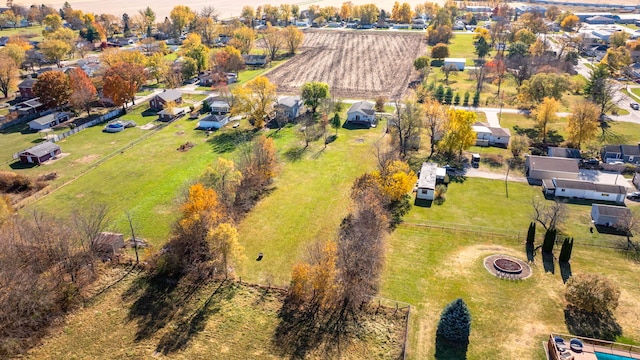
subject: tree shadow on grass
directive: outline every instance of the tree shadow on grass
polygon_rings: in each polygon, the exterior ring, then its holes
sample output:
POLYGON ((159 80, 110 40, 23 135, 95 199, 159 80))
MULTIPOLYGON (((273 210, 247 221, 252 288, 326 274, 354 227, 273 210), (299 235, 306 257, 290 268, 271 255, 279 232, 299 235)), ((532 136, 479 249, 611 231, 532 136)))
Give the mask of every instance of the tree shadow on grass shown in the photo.
POLYGON ((614 341, 618 336, 622 335, 622 328, 610 312, 602 314, 590 313, 579 309, 572 305, 568 305, 565 309, 564 313, 565 317, 565 322, 570 333, 580 336, 605 340, 610 341, 614 341))
POLYGON ((220 312, 222 302, 231 300, 237 294, 237 287, 231 282, 222 281, 219 285, 211 294, 203 305, 190 315, 184 316, 178 320, 175 326, 162 337, 156 349, 156 351, 166 355, 178 351, 183 350, 188 346, 190 341, 194 336, 203 331, 210 316, 220 312))
POLYGON ((290 148, 286 150, 283 154, 284 157, 287 161, 292 162, 296 162, 302 160, 307 149, 307 147, 297 145, 290 148))
POLYGON ((439 336, 436 336, 436 345, 435 360, 465 360, 467 357, 468 343, 462 344, 453 344, 439 336))
POLYGON ((563 282, 564 283, 566 284, 569 279, 572 275, 572 272, 570 263, 566 262, 559 262, 559 266, 561 275, 563 282))
POLYGON ((295 359, 300 359, 305 358, 308 352, 312 351, 325 341, 326 334, 319 323, 314 312, 309 310, 302 310, 291 301, 286 299, 278 314, 280 320, 274 333, 272 341, 280 355, 289 357, 295 359))
POLYGON ((157 111, 149 108, 149 109, 144 110, 141 114, 143 117, 156 116, 157 116, 157 111))
POLYGON ((526 251, 527 257, 528 262, 533 263, 535 260, 535 250, 534 246, 530 245, 532 246, 527 245, 526 247, 526 251))
POLYGON ((542 255, 543 261, 543 265, 545 272, 550 272, 551 274, 555 274, 555 268, 554 257, 552 253, 547 254, 543 253, 542 255))
POLYGON ((241 144, 252 140, 257 134, 256 130, 250 129, 245 129, 241 130, 217 132, 208 142, 212 144, 214 151, 218 153, 225 153, 230 152, 234 150, 241 144))

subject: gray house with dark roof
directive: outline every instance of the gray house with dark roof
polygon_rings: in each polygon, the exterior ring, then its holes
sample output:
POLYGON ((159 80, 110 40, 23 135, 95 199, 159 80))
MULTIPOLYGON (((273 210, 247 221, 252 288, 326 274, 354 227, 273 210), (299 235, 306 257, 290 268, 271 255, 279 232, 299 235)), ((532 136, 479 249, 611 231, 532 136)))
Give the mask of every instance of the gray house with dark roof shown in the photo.
POLYGON ((31 130, 39 130, 48 129, 60 124, 70 119, 69 113, 63 112, 54 112, 47 115, 38 118, 29 122, 28 124, 31 130))
POLYGON ((590 181, 586 181, 567 179, 555 179, 547 179, 543 180, 543 192, 548 195, 553 195, 556 197, 562 197, 576 199, 581 199, 601 201, 608 201, 623 204, 627 190, 624 186, 608 184, 595 183, 590 181))
POLYGON ((639 165, 640 163, 640 144, 636 145, 608 145, 603 147, 601 155, 602 159, 605 163, 611 163, 620 162, 639 165))
POLYGON ((48 160, 60 154, 61 150, 60 146, 50 141, 47 141, 25 150, 19 153, 19 157, 21 162, 31 164, 35 164, 39 165, 48 160))
POLYGON ((560 179, 577 179, 579 171, 578 165, 576 161, 572 159, 530 155, 525 158, 525 172, 527 177, 531 180, 540 180, 557 178, 560 179))
POLYGON ((283 97, 278 100, 275 106, 277 113, 283 115, 290 120, 296 119, 301 114, 304 104, 300 97, 301 96, 286 96, 288 97, 283 97))
POLYGON ((162 110, 168 102, 175 102, 176 106, 182 103, 182 93, 179 91, 174 89, 170 89, 165 91, 153 97, 150 101, 150 108, 156 110, 162 110))
POLYGON ((547 152, 549 157, 553 157, 573 159, 579 162, 581 159, 581 155, 578 149, 569 148, 555 147, 549 147, 547 152))
POLYGON ((354 103, 347 112, 347 118, 346 122, 358 124, 365 124, 370 126, 376 124, 375 115, 374 104, 370 102, 364 101, 354 103))

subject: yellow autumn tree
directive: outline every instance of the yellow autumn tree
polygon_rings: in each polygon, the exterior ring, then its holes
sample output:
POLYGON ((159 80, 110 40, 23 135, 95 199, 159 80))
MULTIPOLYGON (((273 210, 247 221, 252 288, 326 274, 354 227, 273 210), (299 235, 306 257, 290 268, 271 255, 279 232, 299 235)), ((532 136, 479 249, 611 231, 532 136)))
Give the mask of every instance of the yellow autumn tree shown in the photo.
POLYGON ((567 126, 568 138, 571 142, 576 143, 578 150, 582 144, 595 138, 598 132, 600 126, 599 122, 600 108, 588 100, 584 100, 574 104, 571 109, 571 114, 569 117, 567 126))
POLYGON ((7 195, 4 195, 0 196, 0 226, 2 226, 9 218, 14 212, 14 210, 11 204, 9 197, 7 195))
POLYGON ((451 109, 447 111, 447 121, 444 127, 444 135, 438 144, 438 147, 442 149, 447 155, 452 155, 457 152, 460 156, 464 150, 475 144, 477 134, 473 130, 472 126, 478 117, 474 112, 463 110, 451 109))
POLYGON ((205 221, 208 223, 215 223, 222 218, 222 214, 221 209, 216 192, 213 189, 207 188, 201 183, 197 183, 189 187, 188 197, 187 199, 181 208, 183 215, 183 217, 179 224, 187 228, 196 223, 201 221, 205 221))
POLYGON ((320 310, 329 308, 334 305, 338 291, 337 246, 336 241, 325 241, 327 242, 314 244, 310 249, 310 258, 308 262, 295 264, 292 269, 292 282, 290 288, 290 293, 294 299, 309 306, 320 310))
POLYGON ((237 266, 240 264, 243 257, 243 248, 239 242, 239 236, 236 228, 231 223, 222 223, 208 232, 207 241, 214 256, 218 258, 223 268, 225 279, 227 279, 229 275, 229 270, 233 265, 237 266))
POLYGON ((258 128, 264 127, 266 121, 273 113, 273 103, 277 100, 276 93, 276 85, 272 84, 265 76, 259 76, 254 79, 249 81, 243 87, 237 86, 231 91, 236 100, 231 110, 233 115, 243 114, 247 114, 251 124, 258 128))
POLYGON ((374 174, 379 180, 383 194, 391 201, 398 201, 409 192, 411 191, 417 180, 417 176, 410 168, 406 162, 398 160, 388 161, 382 171, 375 172, 374 174))
POLYGON ((533 116, 536 121, 538 126, 541 130, 543 143, 546 143, 547 137, 548 126, 558 120, 557 114, 556 114, 559 108, 559 103, 556 99, 549 97, 545 97, 541 103, 537 106, 533 112, 533 116))

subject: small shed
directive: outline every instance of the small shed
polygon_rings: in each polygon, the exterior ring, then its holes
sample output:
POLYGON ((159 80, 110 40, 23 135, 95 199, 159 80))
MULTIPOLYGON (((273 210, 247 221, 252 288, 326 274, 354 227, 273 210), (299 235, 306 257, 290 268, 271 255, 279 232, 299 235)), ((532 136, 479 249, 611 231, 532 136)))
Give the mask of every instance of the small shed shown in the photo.
POLYGON ((120 233, 108 232, 101 232, 94 240, 92 245, 92 249, 94 253, 102 259, 105 260, 113 259, 117 254, 119 250, 125 247, 124 239, 124 235, 120 233))
POLYGON ((50 141, 46 141, 35 146, 25 150, 19 153, 19 157, 21 162, 31 164, 35 164, 39 165, 48 160, 60 154, 61 150, 60 146, 50 141))
POLYGON ((618 206, 597 204, 593 204, 592 207, 591 214, 592 222, 596 225, 611 227, 618 227, 624 223, 624 219, 629 216, 631 213, 630 209, 622 206, 618 206))
POLYGON ((429 200, 434 200, 435 196, 435 191, 438 165, 434 163, 428 163, 426 162, 422 164, 419 176, 416 197, 416 199, 429 200))
POLYGON ((209 115, 199 121, 198 126, 199 129, 219 129, 225 125, 229 122, 229 117, 225 115, 209 115))
POLYGON ((451 66, 455 66, 458 71, 464 71, 465 66, 466 62, 466 58, 445 58, 442 66, 444 67, 451 66))

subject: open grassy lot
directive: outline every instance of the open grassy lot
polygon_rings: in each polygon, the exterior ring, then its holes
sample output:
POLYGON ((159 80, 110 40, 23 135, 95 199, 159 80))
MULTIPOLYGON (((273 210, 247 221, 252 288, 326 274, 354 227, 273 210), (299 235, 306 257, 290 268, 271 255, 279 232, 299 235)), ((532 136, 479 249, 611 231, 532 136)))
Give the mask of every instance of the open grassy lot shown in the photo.
MULTIPOLYGON (((193 294, 171 294, 164 298, 149 298, 149 289, 143 284, 138 285, 140 278, 136 273, 124 274, 124 270, 112 271, 112 282, 124 275, 125 277, 103 293, 94 296, 84 308, 77 311, 40 346, 32 350, 27 357, 31 359, 145 359, 158 357, 174 359, 281 359, 296 358, 285 338, 277 336, 280 324, 279 313, 284 297, 281 291, 263 289, 229 282, 223 283, 214 282, 204 285, 193 294), (151 312, 160 305, 164 305, 159 312, 151 312)), ((334 351, 328 354, 331 358, 354 359, 384 358, 397 359, 401 351, 405 319, 400 312, 396 315, 383 313, 365 319, 358 333, 342 343, 339 352, 334 351)), ((327 356, 322 350, 311 350, 306 358, 321 359, 327 356)), ((104 289, 109 283, 105 281, 98 289, 104 289)))
MULTIPOLYGON (((449 45, 450 57, 459 58, 466 58, 466 66, 473 66, 474 64, 473 59, 477 58, 477 55, 475 53, 475 48, 474 44, 473 33, 455 33, 455 34, 449 45)), ((495 51, 493 49, 487 58, 490 58, 495 51)))
MULTIPOLYGON (((29 131, 27 124, 21 124, 0 130, 0 144, 2 144, 0 155, 0 163, 8 162, 12 160, 12 155, 17 152, 36 145, 43 140, 43 134, 37 132, 29 131)), ((66 127, 63 128, 55 129, 53 133, 58 134, 70 130, 66 127)))
MULTIPOLYGON (((504 182, 481 179, 468 179, 462 183, 452 183, 447 193, 447 199, 442 206, 413 207, 403 224, 391 236, 382 296, 414 304, 417 309, 411 329, 411 359, 432 358, 435 350, 435 330, 440 313, 446 304, 460 296, 470 305, 473 319, 468 359, 508 358, 529 359, 544 359, 541 343, 550 331, 567 331, 564 321, 563 283, 561 272, 556 261, 553 272, 546 271, 539 256, 534 261, 532 278, 519 282, 499 280, 484 270, 483 259, 491 254, 508 254, 525 260, 524 239, 530 218, 532 197, 541 195, 539 188, 519 183, 510 183, 507 199, 504 182), (456 229, 459 231, 424 228, 413 224, 435 224, 456 229), (519 235, 519 240, 489 233, 519 235)), ((623 289, 621 305, 616 314, 625 336, 640 341, 640 330, 633 324, 640 315, 637 299, 640 294, 640 286, 624 274, 640 267, 614 250, 591 246, 614 244, 617 239, 589 232, 589 205, 569 205, 568 219, 562 228, 568 234, 577 237, 570 269, 573 273, 592 272, 604 274, 623 289)))
POLYGON ((5 28, 0 31, 0 36, 7 36, 9 37, 13 35, 19 35, 27 38, 31 41, 43 41, 42 31, 44 30, 44 26, 39 26, 35 25, 37 26, 33 26, 22 28, 5 28))

